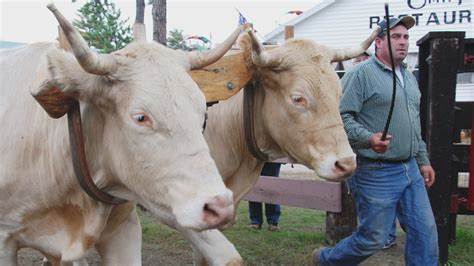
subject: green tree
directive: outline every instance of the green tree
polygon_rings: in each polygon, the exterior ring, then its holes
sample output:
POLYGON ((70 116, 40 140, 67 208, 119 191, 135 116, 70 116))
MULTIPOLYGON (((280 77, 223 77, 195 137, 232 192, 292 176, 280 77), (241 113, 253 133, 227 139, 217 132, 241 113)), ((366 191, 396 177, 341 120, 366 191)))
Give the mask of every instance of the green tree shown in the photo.
POLYGON ((167 45, 168 47, 176 50, 178 49, 186 51, 195 51, 193 50, 203 51, 207 50, 211 47, 208 47, 209 42, 210 42, 208 38, 201 36, 187 36, 185 37, 182 30, 175 29, 170 31, 167 40, 167 45), (196 39, 202 41, 193 44, 189 44, 188 39, 196 39))
POLYGON ((182 30, 174 29, 169 32, 169 36, 167 39, 167 45, 169 48, 177 50, 178 49, 187 51, 191 48, 187 46, 183 40, 184 40, 183 32, 182 30))
POLYGON ((120 49, 132 41, 132 35, 130 26, 128 24, 128 19, 124 20, 121 19, 121 11, 116 7, 114 3, 107 0, 88 0, 86 4, 78 10, 79 19, 74 19, 73 24, 79 31, 90 47, 95 48, 100 53, 109 53, 120 49))

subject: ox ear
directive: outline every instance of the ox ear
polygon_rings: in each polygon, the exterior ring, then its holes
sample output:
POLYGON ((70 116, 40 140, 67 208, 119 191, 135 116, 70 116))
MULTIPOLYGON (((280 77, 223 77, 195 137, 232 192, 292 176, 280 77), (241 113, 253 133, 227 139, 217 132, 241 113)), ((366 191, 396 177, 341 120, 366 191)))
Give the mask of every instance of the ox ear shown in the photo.
POLYGON ((47 113, 53 118, 59 118, 66 114, 70 110, 70 106, 76 101, 73 97, 66 94, 60 89, 60 86, 53 81, 48 79, 43 82, 37 90, 32 92, 31 94, 47 113))
POLYGON ((49 115, 54 118, 59 118, 68 112, 70 105, 75 101, 82 99, 87 101, 93 99, 104 98, 96 96, 106 93, 108 94, 110 90, 103 90, 104 86, 104 82, 109 82, 105 76, 89 74, 83 70, 72 54, 66 52, 61 50, 53 50, 47 56, 49 76, 38 88, 34 88, 31 92, 32 95, 49 115))

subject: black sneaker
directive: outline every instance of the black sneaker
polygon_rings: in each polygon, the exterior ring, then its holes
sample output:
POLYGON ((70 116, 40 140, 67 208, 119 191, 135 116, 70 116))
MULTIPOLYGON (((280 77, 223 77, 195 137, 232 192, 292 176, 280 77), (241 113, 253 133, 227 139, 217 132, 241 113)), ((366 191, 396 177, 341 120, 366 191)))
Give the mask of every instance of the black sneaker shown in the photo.
POLYGON ((319 248, 314 249, 312 253, 310 261, 310 265, 321 265, 320 262, 319 258, 321 250, 323 249, 323 247, 319 247, 319 248))
POLYGON ((385 244, 382 248, 384 250, 388 249, 396 245, 396 239, 388 239, 385 244))

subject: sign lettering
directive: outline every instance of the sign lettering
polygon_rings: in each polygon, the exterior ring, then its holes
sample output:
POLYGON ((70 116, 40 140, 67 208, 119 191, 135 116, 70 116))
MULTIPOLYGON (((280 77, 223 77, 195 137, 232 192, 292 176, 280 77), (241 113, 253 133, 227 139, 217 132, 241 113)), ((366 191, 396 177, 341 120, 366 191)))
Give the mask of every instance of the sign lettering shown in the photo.
MULTIPOLYGON (((463 0, 407 0, 407 4, 408 10, 412 10, 413 14, 405 14, 391 15, 391 17, 402 17, 408 15, 412 16, 415 20, 415 26, 433 26, 440 25, 463 24, 467 24, 472 23, 473 14, 468 1, 467 5, 467 9, 460 7, 463 3, 463 0), (423 12, 424 8, 431 5, 451 5, 449 6, 457 5, 458 10, 431 12, 423 12)), ((369 27, 371 29, 384 19, 384 16, 369 16, 369 27)))
POLYGON ((457 2, 459 6, 460 5, 462 4, 462 0, 422 0, 424 1, 416 0, 407 0, 407 5, 412 9, 419 9, 424 8, 427 4, 431 5, 432 4, 437 4, 446 3, 457 2))

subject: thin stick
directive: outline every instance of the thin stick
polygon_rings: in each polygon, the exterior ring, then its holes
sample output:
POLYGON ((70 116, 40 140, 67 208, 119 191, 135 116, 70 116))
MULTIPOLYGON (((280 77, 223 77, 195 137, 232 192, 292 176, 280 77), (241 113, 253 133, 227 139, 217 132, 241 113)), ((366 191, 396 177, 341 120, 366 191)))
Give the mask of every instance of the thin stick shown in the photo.
POLYGON ((391 43, 390 27, 389 12, 388 3, 385 3, 385 18, 387 22, 387 34, 388 46, 390 53, 390 59, 392 71, 392 77, 393 87, 392 98, 389 112, 386 123, 381 140, 384 141, 386 140, 387 133, 390 125, 391 119, 393 112, 396 94, 396 80, 395 65, 394 61, 392 48, 391 43))

